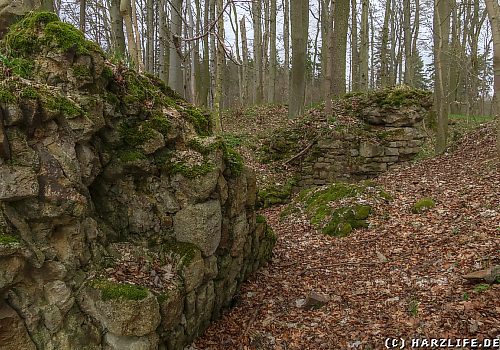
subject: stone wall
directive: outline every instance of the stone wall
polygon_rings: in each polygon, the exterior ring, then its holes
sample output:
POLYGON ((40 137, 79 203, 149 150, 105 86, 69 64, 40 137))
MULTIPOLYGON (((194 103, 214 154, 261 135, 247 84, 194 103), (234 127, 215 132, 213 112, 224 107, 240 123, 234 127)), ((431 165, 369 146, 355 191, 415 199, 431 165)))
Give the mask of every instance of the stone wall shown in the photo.
POLYGON ((1 44, 15 46, 10 62, 29 63, 30 71, 20 71, 18 66, 0 67, 0 137, 0 348, 5 349, 181 349, 205 329, 231 302, 240 285, 249 275, 270 258, 275 236, 262 218, 257 218, 254 210, 256 198, 255 175, 241 164, 241 158, 218 138, 211 136, 209 119, 203 113, 184 102, 159 81, 105 61, 103 54, 77 31, 62 24, 52 14, 31 14, 1 44))
POLYGON ((351 181, 371 178, 398 165, 403 165, 415 157, 420 150, 425 135, 415 126, 402 127, 374 127, 369 129, 362 135, 351 134, 347 132, 333 132, 318 141, 312 152, 300 166, 300 177, 299 186, 306 187, 313 185, 322 185, 341 180, 351 181))
POLYGON ((338 181, 353 181, 371 178, 396 166, 406 164, 418 154, 424 142, 423 121, 429 114, 432 103, 431 94, 426 91, 403 86, 398 86, 364 93, 355 93, 335 102, 334 114, 328 116, 320 109, 314 109, 299 120, 293 120, 286 126, 274 132, 269 138, 264 140, 260 152, 262 162, 278 162, 293 165, 296 180, 294 184, 301 188, 316 185, 323 185, 338 181))

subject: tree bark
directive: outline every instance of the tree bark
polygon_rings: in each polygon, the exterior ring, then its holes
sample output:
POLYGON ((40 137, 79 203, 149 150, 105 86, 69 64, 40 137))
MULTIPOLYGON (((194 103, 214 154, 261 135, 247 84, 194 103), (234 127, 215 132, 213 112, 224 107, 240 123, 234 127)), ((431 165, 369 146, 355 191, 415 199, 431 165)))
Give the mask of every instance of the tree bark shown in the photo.
POLYGON ((351 0, 351 26, 352 24, 351 32, 351 87, 352 91, 358 91, 359 87, 359 77, 360 73, 359 66, 360 62, 359 59, 358 36, 358 30, 357 7, 357 0, 351 0))
POLYGON ((253 19, 254 35, 254 59, 255 81, 255 103, 258 104, 262 103, 263 99, 263 64, 262 41, 262 23, 261 16, 262 14, 261 1, 253 1, 252 4, 253 19))
POLYGON ((493 115, 495 115, 497 120, 497 156, 500 161, 500 6, 497 0, 485 0, 489 19, 492 31, 494 51, 493 61, 494 73, 494 87, 493 110, 493 115))
POLYGON ((80 0, 80 4, 79 23, 79 27, 82 32, 85 32, 86 22, 86 0, 80 0))
POLYGON ((369 45, 369 0, 362 0, 362 8, 360 42, 360 62, 359 66, 360 72, 360 90, 365 92, 368 88, 369 72, 368 73, 369 45))
POLYGON ((290 8, 292 47, 292 63, 290 84, 289 105, 289 118, 294 118, 304 113, 306 75, 305 72, 307 56, 307 49, 309 17, 309 0, 292 1, 290 8))
POLYGON ((333 99, 346 93, 346 63, 347 39, 349 12, 350 0, 335 0, 333 7, 333 22, 334 20, 332 43, 332 59, 331 66, 332 75, 331 80, 332 84, 331 89, 333 99))
POLYGON ((217 18, 219 19, 217 22, 217 34, 218 38, 217 53, 217 63, 216 78, 214 99, 213 118, 214 130, 216 134, 222 134, 222 103, 223 79, 225 59, 225 53, 223 44, 224 40, 224 21, 223 12, 224 0, 217 0, 217 18))
POLYGON ((289 24, 290 26, 289 5, 289 0, 283 0, 284 17, 283 28, 284 53, 284 67, 285 87, 289 95, 290 88, 289 90, 290 80, 290 29, 289 24))
POLYGON ((276 40, 277 42, 276 34, 277 30, 276 25, 277 9, 277 5, 276 0, 270 0, 270 44, 269 67, 268 102, 274 104, 275 102, 276 77, 277 63, 277 55, 276 40))
POLYGON ((119 59, 124 59, 126 47, 125 42, 125 37, 123 27, 123 18, 120 13, 120 0, 111 0, 110 6, 111 6, 110 10, 111 24, 112 39, 114 51, 115 56, 119 59))
POLYGON ((171 0, 171 33, 169 75, 169 86, 175 91, 182 96, 184 96, 184 85, 182 59, 182 48, 181 44, 182 26, 181 12, 182 10, 182 0, 171 0))
POLYGON ((449 104, 448 100, 449 82, 448 57, 449 44, 450 24, 451 7, 448 0, 435 0, 434 27, 435 63, 435 104, 437 112, 436 153, 440 154, 445 151, 447 143, 449 104))
POLYGON ((382 88, 386 87, 390 85, 389 70, 389 52, 388 48, 389 36, 389 25, 391 10, 391 0, 386 0, 384 20, 382 29, 382 33, 380 55, 380 66, 381 64, 380 73, 380 83, 382 88))
POLYGON ((243 82, 242 91, 242 101, 243 105, 248 105, 249 91, 248 87, 249 85, 249 78, 248 69, 249 61, 248 63, 249 53, 246 32, 246 19, 244 15, 240 22, 240 26, 242 46, 242 77, 243 75, 242 84, 243 82))

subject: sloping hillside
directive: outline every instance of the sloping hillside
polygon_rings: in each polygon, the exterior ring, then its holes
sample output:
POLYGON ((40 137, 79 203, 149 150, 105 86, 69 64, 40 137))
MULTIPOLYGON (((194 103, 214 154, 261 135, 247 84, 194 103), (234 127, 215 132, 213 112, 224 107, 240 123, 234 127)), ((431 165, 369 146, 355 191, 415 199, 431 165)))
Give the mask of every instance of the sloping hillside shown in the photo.
POLYGON ((368 228, 361 228, 344 238, 329 237, 316 231, 305 217, 299 214, 280 220, 281 207, 269 209, 264 213, 270 220, 279 238, 272 263, 243 286, 235 307, 220 321, 211 326, 195 347, 204 349, 382 349, 386 337, 493 338, 500 334, 500 284, 469 283, 462 276, 473 271, 500 264, 500 178, 499 165, 494 156, 494 126, 489 124, 463 137, 450 153, 428 159, 388 173, 377 180, 394 198, 388 203, 375 204, 368 228), (311 292, 319 293, 329 299, 322 308, 309 310, 302 305, 311 292), (417 214, 412 212, 412 207, 420 198, 433 198, 436 206, 417 214))

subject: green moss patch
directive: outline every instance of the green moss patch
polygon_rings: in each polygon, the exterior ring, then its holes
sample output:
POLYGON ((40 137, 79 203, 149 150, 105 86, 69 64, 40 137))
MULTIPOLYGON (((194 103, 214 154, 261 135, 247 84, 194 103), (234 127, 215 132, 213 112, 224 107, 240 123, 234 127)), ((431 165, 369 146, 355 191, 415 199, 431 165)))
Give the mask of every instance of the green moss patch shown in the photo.
POLYGON ((412 213, 416 214, 420 214, 431 209, 435 207, 436 205, 435 201, 431 198, 422 198, 417 201, 412 207, 412 213))
POLYGON ((188 178, 195 178, 203 176, 216 169, 215 164, 207 161, 202 164, 190 165, 183 163, 178 162, 170 165, 169 170, 170 174, 174 174, 179 173, 183 175, 188 178))
POLYGON ((328 235, 340 237, 344 237, 349 235, 353 229, 364 227, 368 227, 368 223, 367 220, 371 212, 371 206, 367 205, 354 205, 352 206, 342 207, 335 210, 331 216, 329 223, 322 229, 322 232, 328 235))
POLYGON ((425 90, 413 88, 405 85, 400 85, 367 92, 358 92, 346 94, 343 99, 345 105, 350 109, 358 110, 370 106, 385 108, 399 108, 405 106, 432 106, 432 99, 431 92, 425 90))
POLYGON ((256 223, 266 223, 266 219, 263 215, 259 214, 256 217, 256 223))
POLYGON ((2 234, 0 234, 0 244, 7 245, 20 243, 19 239, 10 235, 2 234))
POLYGON ((335 183, 325 186, 303 190, 286 209, 286 215, 294 215, 294 213, 304 213, 311 223, 323 233, 331 236, 344 237, 350 234, 353 230, 369 226, 368 218, 372 213, 374 204, 386 202, 390 200, 391 196, 379 186, 369 181, 365 181, 356 184, 344 183, 335 183))
POLYGON ((147 159, 146 155, 142 152, 138 150, 123 150, 118 153, 118 155, 119 159, 124 163, 147 159))
POLYGON ((165 251, 173 253, 181 264, 182 265, 189 265, 200 251, 198 247, 192 243, 175 241, 170 241, 172 242, 164 243, 163 247, 165 251))
POLYGON ((212 134, 212 126, 211 121, 210 114, 204 113, 199 109, 193 106, 187 106, 181 113, 185 119, 187 119, 193 126, 198 135, 203 136, 208 136, 212 134))
POLYGON ((296 185, 296 179, 289 179, 285 184, 281 185, 272 185, 264 189, 259 190, 257 198, 257 208, 267 208, 275 205, 288 203, 292 195, 294 186, 296 185))
POLYGON ((118 283, 103 279, 99 279, 91 282, 92 287, 101 291, 103 300, 115 300, 117 299, 132 300, 136 301, 144 299, 148 296, 148 289, 144 287, 136 285, 125 283, 118 283))
POLYGON ((73 26, 67 23, 61 22, 56 14, 49 12, 29 12, 22 20, 11 26, 9 31, 5 37, 5 45, 9 56, 17 58, 27 58, 42 51, 45 47, 65 52, 74 49, 77 54, 85 54, 91 51, 100 50, 95 44, 85 39, 83 33, 73 26))

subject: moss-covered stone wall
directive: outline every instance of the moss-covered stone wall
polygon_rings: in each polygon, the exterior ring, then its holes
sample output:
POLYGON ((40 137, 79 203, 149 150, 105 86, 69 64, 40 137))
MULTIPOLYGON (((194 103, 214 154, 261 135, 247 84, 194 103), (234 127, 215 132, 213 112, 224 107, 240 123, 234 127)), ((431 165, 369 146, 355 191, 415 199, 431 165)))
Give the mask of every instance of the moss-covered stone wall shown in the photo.
POLYGON ((254 209, 256 198, 255 175, 244 166, 240 156, 220 139, 212 135, 209 115, 185 102, 159 80, 109 62, 99 48, 84 39, 80 32, 48 13, 31 13, 11 29, 0 45, 0 229, 0 347, 7 349, 181 349, 188 344, 228 307, 242 282, 270 258, 276 238, 263 220, 257 221, 254 209))

